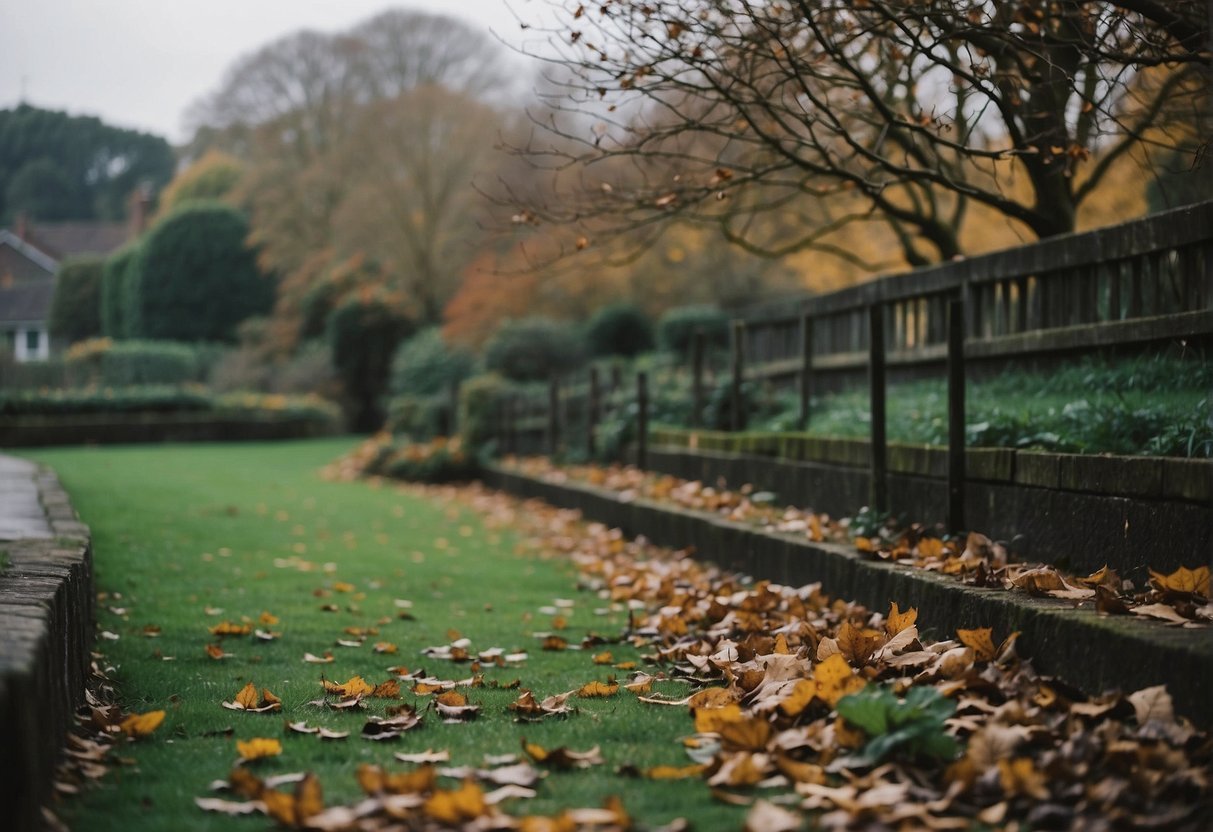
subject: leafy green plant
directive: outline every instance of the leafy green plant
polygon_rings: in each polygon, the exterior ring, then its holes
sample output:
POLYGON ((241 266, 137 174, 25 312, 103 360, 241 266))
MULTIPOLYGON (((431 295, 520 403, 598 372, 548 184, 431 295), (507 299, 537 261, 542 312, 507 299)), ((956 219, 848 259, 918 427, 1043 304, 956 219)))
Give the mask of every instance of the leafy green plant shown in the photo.
POLYGON ((101 309, 101 294, 105 260, 96 257, 72 258, 62 264, 57 274, 49 316, 49 328, 54 337, 68 343, 98 336, 102 332, 101 309))
POLYGON ((475 357, 465 349, 445 342, 438 327, 429 327, 400 344, 393 358, 389 386, 391 392, 398 395, 427 396, 448 392, 450 387, 463 381, 471 375, 475 368, 475 357))
POLYGON ((591 353, 596 356, 619 356, 632 357, 652 350, 655 343, 653 324, 643 311, 631 304, 622 303, 608 306, 598 311, 588 323, 586 329, 586 337, 591 353))
POLYGON ((729 319, 727 314, 715 307, 709 306, 685 306, 670 310, 659 319, 657 331, 658 342, 662 350, 682 356, 688 355, 692 339, 696 330, 704 331, 706 347, 722 349, 729 347, 729 319))
POLYGON ((889 687, 868 684, 862 691, 844 697, 838 701, 836 709, 849 725, 862 729, 869 741, 858 753, 844 758, 846 767, 874 765, 880 761, 895 756, 911 759, 946 761, 953 759, 959 751, 958 741, 946 732, 945 722, 955 711, 955 703, 931 687, 921 686, 911 688, 904 699, 898 698, 889 687))
POLYGON ((556 374, 568 373, 584 364, 585 346, 574 328, 562 322, 540 317, 532 317, 520 320, 504 322, 485 345, 484 360, 486 368, 514 381, 544 381, 556 374))

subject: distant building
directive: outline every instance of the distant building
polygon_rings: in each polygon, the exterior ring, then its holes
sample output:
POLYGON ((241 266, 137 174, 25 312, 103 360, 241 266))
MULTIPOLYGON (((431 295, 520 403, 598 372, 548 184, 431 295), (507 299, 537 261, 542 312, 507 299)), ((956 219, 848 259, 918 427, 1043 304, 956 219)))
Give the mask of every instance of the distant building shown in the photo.
POLYGON ((59 264, 66 258, 82 256, 106 256, 142 232, 146 225, 151 196, 141 189, 132 196, 129 222, 78 221, 34 223, 19 216, 13 230, 0 229, 0 342, 17 361, 46 360, 52 353, 52 335, 49 331, 48 320, 59 264))

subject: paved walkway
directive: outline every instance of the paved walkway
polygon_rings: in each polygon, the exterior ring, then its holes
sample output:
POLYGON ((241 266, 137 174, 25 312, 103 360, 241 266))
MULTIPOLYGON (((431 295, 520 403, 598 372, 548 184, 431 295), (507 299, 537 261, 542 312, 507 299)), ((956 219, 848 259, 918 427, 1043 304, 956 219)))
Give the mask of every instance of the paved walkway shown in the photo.
POLYGON ((54 536, 39 498, 36 482, 37 467, 34 463, 8 456, 0 455, 0 541, 50 538, 54 536))

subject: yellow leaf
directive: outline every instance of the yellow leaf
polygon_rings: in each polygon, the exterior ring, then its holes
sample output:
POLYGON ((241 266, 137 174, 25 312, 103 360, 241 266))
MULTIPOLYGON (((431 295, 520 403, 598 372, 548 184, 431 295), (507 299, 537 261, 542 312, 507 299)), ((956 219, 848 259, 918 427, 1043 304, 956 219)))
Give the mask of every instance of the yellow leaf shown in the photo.
POLYGON ((257 687, 251 682, 250 682, 236 694, 234 701, 246 710, 256 708, 258 703, 257 687))
POLYGON ((992 628, 978 628, 969 630, 963 629, 958 629, 957 634, 960 641, 965 645, 973 649, 978 661, 990 661, 994 659, 996 651, 992 638, 992 628))
POLYGON ((818 685, 817 696, 833 708, 843 696, 859 691, 866 686, 865 680, 854 673, 840 653, 831 655, 814 667, 814 677, 818 685))
POLYGON ((794 717, 801 713, 810 703, 817 694, 818 685, 814 680, 802 679, 796 682, 788 696, 778 704, 779 710, 787 716, 794 717))
POLYGON ((908 627, 916 623, 917 613, 917 609, 912 607, 904 612, 900 612, 897 602, 892 602, 890 611, 885 625, 886 633, 891 637, 897 634, 908 627))
POLYGON ((593 681, 582 686, 577 692, 577 696, 581 698, 603 698, 613 696, 618 692, 619 684, 607 684, 597 681, 593 681))
POLYGON ((352 583, 338 581, 338 582, 334 583, 332 588, 334 592, 347 593, 351 592, 356 588, 352 583))
POLYGON ((228 621, 223 621, 209 629, 210 634, 218 636, 230 636, 247 635, 251 633, 251 625, 247 624, 239 624, 228 621))
POLYGON ((267 626, 272 626, 279 623, 279 618, 267 611, 263 611, 259 618, 260 624, 267 626))
POLYGON ((119 725, 120 729, 129 737, 141 737, 149 735, 156 730, 163 721, 166 713, 163 709, 142 714, 132 714, 126 717, 119 725))
POLYGON ((717 733, 725 724, 741 721, 744 717, 739 705, 735 703, 730 703, 722 707, 698 709, 694 710, 695 730, 700 733, 717 733))
POLYGON ((236 740, 236 744, 238 753, 241 759, 248 761, 282 754, 282 746, 279 740, 267 738, 254 738, 247 741, 236 740))
POLYGON ((855 627, 847 620, 840 629, 836 638, 839 649, 848 661, 857 666, 866 664, 873 654, 884 642, 884 636, 879 631, 867 628, 855 627))
POLYGON ((611 652, 608 651, 597 654, 592 657, 594 664, 603 665, 608 665, 613 663, 614 659, 611 652))
POLYGON ((1168 590, 1176 592, 1191 593, 1208 598, 1210 589, 1210 569, 1206 566, 1201 566, 1192 571, 1183 566, 1166 576, 1150 569, 1150 581, 1158 590, 1168 590))
POLYGON ((706 769, 706 765, 698 764, 693 764, 684 766, 659 765, 644 770, 643 774, 646 778, 654 780, 676 780, 693 778, 701 776, 706 769))
POLYGON ((736 702, 738 696, 728 688, 713 687, 704 689, 691 696, 688 702, 689 707, 694 710, 720 708, 736 702))
POLYGON ((1050 794, 1046 786, 1043 774, 1036 769, 1031 759, 1026 757, 1020 757, 1012 760, 1002 759, 998 760, 999 779, 1005 795, 1011 797, 1022 795, 1038 800, 1047 800, 1050 794))
POLYGON ((205 647, 206 652, 209 657, 216 660, 221 660, 226 657, 226 654, 222 647, 216 644, 207 644, 205 647))
POLYGON ((438 790, 426 800, 423 806, 423 811, 428 817, 441 823, 454 826, 480 817, 486 813, 488 808, 483 791, 474 781, 465 780, 459 789, 450 791, 438 790))

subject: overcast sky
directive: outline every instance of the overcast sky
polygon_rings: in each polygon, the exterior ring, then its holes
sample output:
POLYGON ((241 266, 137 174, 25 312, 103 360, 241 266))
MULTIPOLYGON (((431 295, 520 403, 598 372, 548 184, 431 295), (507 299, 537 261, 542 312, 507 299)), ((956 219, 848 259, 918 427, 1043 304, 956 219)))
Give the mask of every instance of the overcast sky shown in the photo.
POLYGON ((331 32, 343 30, 389 7, 413 8, 461 17, 478 27, 494 32, 508 43, 520 43, 523 37, 516 17, 531 18, 540 10, 540 0, 313 0, 19 0, 0 0, 0 108, 9 108, 24 100, 36 106, 98 116, 111 124, 154 132, 176 143, 184 141, 183 117, 189 104, 217 87, 233 60, 278 37, 305 28, 331 32))

